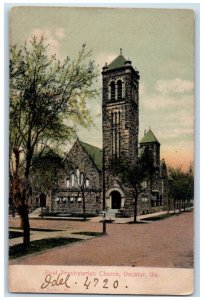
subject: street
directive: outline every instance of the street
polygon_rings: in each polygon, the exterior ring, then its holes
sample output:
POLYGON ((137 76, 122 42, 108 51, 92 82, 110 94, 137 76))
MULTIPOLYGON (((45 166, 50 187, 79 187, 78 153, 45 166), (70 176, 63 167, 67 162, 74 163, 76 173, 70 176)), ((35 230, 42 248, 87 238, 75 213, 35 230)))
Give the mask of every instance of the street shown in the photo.
MULTIPOLYGON (((143 266, 193 268, 193 212, 186 212, 163 220, 150 223, 132 224, 107 224, 107 235, 83 241, 70 245, 52 249, 38 254, 31 255, 10 261, 11 264, 35 264, 39 265, 43 264, 54 265, 104 265, 108 266, 112 265, 123 266, 143 266)), ((102 231, 102 223, 72 221, 36 220, 30 220, 31 227, 64 230, 68 232, 87 231, 102 231)), ((10 220, 10 226, 19 226, 19 219, 15 218, 10 220)))

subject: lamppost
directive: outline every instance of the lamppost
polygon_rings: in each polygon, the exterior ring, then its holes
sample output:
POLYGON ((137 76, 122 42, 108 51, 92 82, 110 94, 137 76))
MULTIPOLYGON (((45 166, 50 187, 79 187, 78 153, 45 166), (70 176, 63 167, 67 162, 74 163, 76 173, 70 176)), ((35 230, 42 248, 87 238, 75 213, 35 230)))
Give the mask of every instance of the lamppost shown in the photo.
MULTIPOLYGON (((171 210, 173 194, 172 189, 173 183, 173 179, 171 175, 172 174, 168 175, 168 214, 171 210)), ((174 201, 174 214, 175 212, 175 199, 174 201)))

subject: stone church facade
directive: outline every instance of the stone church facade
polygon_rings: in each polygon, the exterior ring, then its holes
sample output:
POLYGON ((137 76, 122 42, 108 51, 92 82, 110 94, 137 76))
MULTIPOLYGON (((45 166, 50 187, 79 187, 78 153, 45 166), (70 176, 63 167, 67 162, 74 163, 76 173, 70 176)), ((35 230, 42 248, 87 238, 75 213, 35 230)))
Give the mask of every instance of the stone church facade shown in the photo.
POLYGON ((124 57, 121 50, 120 55, 108 65, 103 66, 102 77, 102 126, 104 157, 104 166, 102 166, 102 150, 98 148, 78 140, 76 141, 66 158, 67 164, 63 177, 57 188, 53 189, 51 201, 51 210, 68 213, 83 211, 83 205, 82 196, 85 196, 86 212, 91 213, 98 213, 102 211, 102 178, 102 167, 104 167, 106 212, 110 211, 113 213, 123 212, 130 216, 134 213, 132 192, 131 187, 123 183, 121 179, 110 172, 110 166, 112 159, 119 158, 124 156, 128 158, 129 162, 134 165, 143 154, 145 149, 150 152, 154 160, 154 164, 159 171, 158 176, 151 187, 147 187, 140 195, 138 202, 138 214, 144 214, 162 210, 167 210, 169 206, 168 179, 167 170, 164 160, 160 161, 160 144, 151 129, 145 132, 144 136, 140 142, 138 141, 139 129, 139 82, 140 78, 139 71, 133 67, 131 61, 124 57))
POLYGON ((102 150, 98 148, 83 142, 78 139, 77 140, 67 155, 65 159, 65 168, 62 173, 58 180, 57 184, 52 190, 52 196, 50 205, 51 211, 68 214, 83 213, 83 196, 85 203, 85 209, 86 213, 91 214, 96 214, 100 213, 101 209, 102 181, 102 150))
MULTIPOLYGON (((145 133, 143 138, 138 145, 139 123, 139 84, 140 76, 138 70, 132 66, 131 61, 125 58, 121 53, 111 64, 104 66, 102 74, 103 80, 103 97, 102 101, 103 125, 103 146, 105 153, 105 171, 110 169, 111 159, 119 158, 124 156, 129 158, 130 163, 134 165, 139 157, 146 148, 153 156, 154 164, 159 170, 159 179, 155 180, 152 187, 146 188, 139 198, 138 205, 138 213, 143 214, 166 209, 168 204, 168 184, 166 167, 164 161, 160 162, 160 144, 151 130, 145 133)), ((115 210, 122 209, 130 215, 133 215, 133 192, 131 186, 125 185, 120 178, 113 176, 110 172, 106 171, 105 174, 106 198, 106 208, 115 210)))

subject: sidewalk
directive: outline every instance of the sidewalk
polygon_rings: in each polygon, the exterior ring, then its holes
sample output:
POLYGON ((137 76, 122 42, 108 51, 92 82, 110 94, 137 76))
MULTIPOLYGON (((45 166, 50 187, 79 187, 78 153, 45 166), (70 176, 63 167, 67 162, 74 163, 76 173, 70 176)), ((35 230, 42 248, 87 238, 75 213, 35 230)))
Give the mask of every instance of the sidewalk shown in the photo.
MULTIPOLYGON (((49 216, 44 216, 42 217, 35 213, 36 214, 31 213, 30 215, 29 213, 29 219, 49 220, 63 220, 78 221, 82 221, 82 218, 80 217, 70 217, 72 216, 67 217, 53 216, 55 217, 49 216)), ((123 218, 111 216, 107 216, 106 219, 107 221, 111 220, 114 224, 124 224, 133 221, 133 216, 131 217, 123 217, 123 218)), ((167 213, 172 214, 174 213, 174 210, 170 210, 172 211, 161 211, 153 213, 142 215, 137 216, 137 221, 141 221, 145 219, 154 217, 167 214, 167 213)), ((104 219, 103 218, 102 216, 99 216, 95 217, 88 217, 85 222, 89 222, 96 223, 100 222, 104 219)), ((20 215, 16 214, 15 218, 19 218, 19 216, 20 215)), ((187 211, 193 208, 186 208, 186 212, 187 211)), ((177 208, 176 213, 179 213, 179 211, 177 208)), ((151 221, 146 221, 149 222, 151 221)))
MULTIPOLYGON (((56 216, 54 217, 48 216, 40 217, 37 215, 33 215, 31 214, 29 215, 30 219, 34 219, 53 220, 67 220, 80 221, 83 219, 80 217, 60 217, 56 216)), ((120 218, 112 216, 106 218, 107 221, 111 220, 114 224, 123 224, 128 223, 133 221, 133 217, 126 217, 120 218)), ((142 215, 137 216, 137 220, 140 221, 144 220, 145 219, 158 216, 167 214, 168 212, 169 211, 162 211, 158 212, 142 215)), ((102 221, 104 217, 100 216, 96 216, 98 217, 88 217, 86 221, 87 222, 97 223, 102 221)), ((170 214, 175 212, 172 209, 172 211, 169 212, 170 214)), ((150 222, 149 220, 148 222, 150 222)))
MULTIPOLYGON (((106 219, 107 221, 109 220, 113 221, 114 224, 125 224, 133 221, 134 217, 122 218, 117 218, 112 216, 106 219)), ((155 217, 158 216, 167 214, 168 212, 169 211, 159 211, 161 212, 157 212, 149 214, 141 215, 137 216, 137 221, 141 221, 147 218, 155 217)), ((100 222, 102 219, 102 217, 95 217, 90 220, 90 222, 100 222)), ((169 212, 170 213, 173 213, 173 211, 169 212)), ((146 221, 149 222, 151 221, 146 221)))
MULTIPOLYGON (((93 236, 78 234, 76 232, 79 231, 86 231, 86 230, 83 225, 84 223, 80 222, 82 226, 79 227, 81 228, 73 229, 74 228, 66 229, 58 229, 51 231, 45 231, 41 231, 39 228, 39 231, 30 229, 30 239, 31 241, 44 239, 47 238, 53 238, 68 237, 84 239, 85 240, 93 238, 93 236), (74 234, 71 232, 75 232, 76 233, 74 234)), ((137 216, 137 221, 143 223, 152 223, 152 221, 145 220, 145 219, 163 215, 167 214, 169 212, 167 211, 163 211, 161 212, 157 212, 149 214, 137 216)), ((75 220, 75 222, 77 218, 69 217, 44 217, 42 218, 38 216, 34 216, 36 217, 30 217, 31 220, 42 220, 40 221, 53 220, 70 221, 75 220)), ((120 218, 112 217, 105 220, 109 221, 110 219, 112 224, 127 224, 133 221, 133 217, 127 218, 120 218)), ((90 223, 94 225, 94 224, 102 222, 103 218, 99 216, 97 217, 88 218, 86 222, 85 223, 90 223)), ((15 238, 9 239, 9 246, 11 246, 22 243, 22 237, 19 237, 15 238)), ((10 231, 22 232, 22 229, 12 228, 11 227, 10 231)), ((171 211, 169 213, 173 215, 174 211, 171 211)), ((14 217, 19 219, 19 216, 14 217)), ((81 221, 81 218, 78 218, 79 221, 81 221)))
MULTIPOLYGON (((184 213, 170 217, 158 222, 150 222, 147 224, 131 224, 127 225, 119 224, 107 224, 107 234, 97 238, 90 238, 84 243, 82 242, 55 248, 38 253, 22 257, 15 260, 11 260, 9 264, 49 265, 70 265, 119 266, 140 266, 174 268, 193 268, 193 212, 189 213, 184 213)), ((81 231, 101 231, 102 226, 99 227, 99 223, 83 222, 72 222, 60 221, 58 226, 71 226, 71 223, 75 223, 75 228, 72 227, 72 232, 81 231)), ((53 234, 62 234, 62 232, 56 232, 53 234)), ((40 222, 33 220, 33 223, 40 222)))

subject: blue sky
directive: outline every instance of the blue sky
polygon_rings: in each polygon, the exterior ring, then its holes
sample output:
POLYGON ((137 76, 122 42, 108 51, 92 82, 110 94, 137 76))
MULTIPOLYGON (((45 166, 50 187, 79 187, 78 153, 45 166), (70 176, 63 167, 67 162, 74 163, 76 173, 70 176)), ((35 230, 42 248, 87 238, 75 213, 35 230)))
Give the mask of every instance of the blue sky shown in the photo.
MULTIPOLYGON (((93 50, 93 57, 100 71, 105 62, 111 62, 119 53, 119 49, 123 47, 123 54, 131 59, 133 65, 140 71, 140 126, 139 137, 142 138, 145 129, 151 128, 161 144, 161 158, 165 158, 169 165, 186 167, 193 161, 194 147, 194 16, 192 10, 129 9, 64 8, 38 7, 23 7, 12 10, 10 17, 10 39, 11 43, 23 44, 25 40, 28 41, 33 34, 39 35, 45 35, 50 46, 50 53, 56 53, 60 60, 67 56, 74 58, 83 43, 87 43, 87 48, 93 50)), ((102 142, 101 123, 101 97, 87 103, 94 117, 95 125, 88 129, 79 128, 79 137, 86 142, 101 147, 102 142)), ((99 77, 98 87, 101 88, 101 77, 99 77)))

